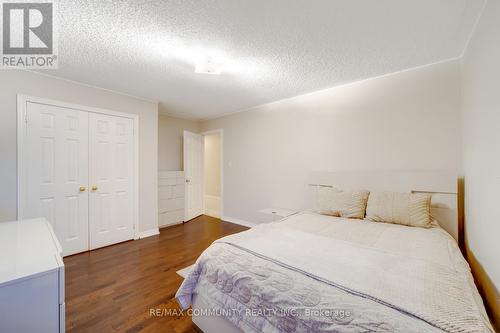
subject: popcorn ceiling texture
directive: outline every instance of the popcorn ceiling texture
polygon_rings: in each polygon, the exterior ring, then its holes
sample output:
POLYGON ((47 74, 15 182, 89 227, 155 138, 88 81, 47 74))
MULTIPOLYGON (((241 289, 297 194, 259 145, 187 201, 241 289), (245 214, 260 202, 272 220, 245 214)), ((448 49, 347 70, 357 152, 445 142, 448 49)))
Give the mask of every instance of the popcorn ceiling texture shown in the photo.
POLYGON ((83 1, 60 0, 58 4, 59 36, 59 70, 43 71, 48 74, 160 102, 162 110, 174 115, 203 119, 346 83, 461 56, 485 0, 314 0, 208 0, 148 1, 144 0, 110 1, 95 0, 83 1), (210 49, 226 54, 226 66, 221 76, 194 74, 194 58, 210 49))

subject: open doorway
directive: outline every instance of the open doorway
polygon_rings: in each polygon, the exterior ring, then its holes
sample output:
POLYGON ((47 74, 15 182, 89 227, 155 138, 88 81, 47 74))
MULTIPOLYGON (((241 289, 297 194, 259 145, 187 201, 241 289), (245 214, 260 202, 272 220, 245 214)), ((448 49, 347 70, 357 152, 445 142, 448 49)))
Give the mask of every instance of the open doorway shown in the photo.
POLYGON ((204 188, 203 192, 204 214, 213 217, 220 218, 222 214, 222 167, 222 144, 223 136, 222 130, 216 130, 203 133, 204 137, 204 188))

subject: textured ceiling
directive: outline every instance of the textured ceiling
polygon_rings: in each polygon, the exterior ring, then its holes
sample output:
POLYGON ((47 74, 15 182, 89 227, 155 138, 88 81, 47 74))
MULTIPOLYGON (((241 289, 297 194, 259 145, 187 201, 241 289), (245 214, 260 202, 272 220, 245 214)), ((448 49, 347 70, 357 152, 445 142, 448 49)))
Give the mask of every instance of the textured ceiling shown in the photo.
POLYGON ((483 0, 210 0, 148 1, 144 0, 114 1, 93 0, 89 1, 59 0, 59 69, 48 74, 160 102, 167 113, 203 119, 345 83, 457 57, 461 55, 483 6, 483 0), (207 75, 194 73, 194 65, 200 55, 216 56, 225 59, 223 75, 207 75))

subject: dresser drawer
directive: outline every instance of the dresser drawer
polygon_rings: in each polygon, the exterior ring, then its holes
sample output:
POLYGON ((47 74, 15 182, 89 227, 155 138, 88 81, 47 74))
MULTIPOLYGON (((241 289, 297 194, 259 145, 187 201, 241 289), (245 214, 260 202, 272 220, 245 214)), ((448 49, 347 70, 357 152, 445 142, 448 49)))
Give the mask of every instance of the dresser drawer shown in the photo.
POLYGON ((46 272, 36 276, 5 284, 0 289, 0 332, 11 333, 21 332, 26 333, 50 333, 59 332, 60 324, 59 281, 59 272, 57 270, 50 272, 46 272))

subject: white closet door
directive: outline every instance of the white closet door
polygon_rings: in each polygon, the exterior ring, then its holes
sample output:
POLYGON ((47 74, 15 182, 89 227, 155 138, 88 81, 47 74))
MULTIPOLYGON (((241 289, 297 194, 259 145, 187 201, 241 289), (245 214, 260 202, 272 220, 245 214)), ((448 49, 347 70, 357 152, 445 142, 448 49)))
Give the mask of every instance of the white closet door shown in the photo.
POLYGON ((185 197, 185 221, 188 221, 198 216, 203 214, 203 163, 204 139, 202 135, 184 131, 184 166, 186 186, 185 197))
POLYGON ((134 235, 133 224, 134 205, 133 196, 133 186, 134 182, 133 175, 134 160, 133 119, 90 113, 89 127, 90 139, 89 147, 90 165, 89 171, 90 201, 90 216, 89 220, 90 228, 90 250, 115 243, 133 239, 134 235))
POLYGON ((88 250, 88 113, 66 108, 28 102, 26 106, 27 121, 23 157, 25 167, 24 186, 25 200, 20 219, 44 217, 51 223, 62 246, 64 256, 88 250))

